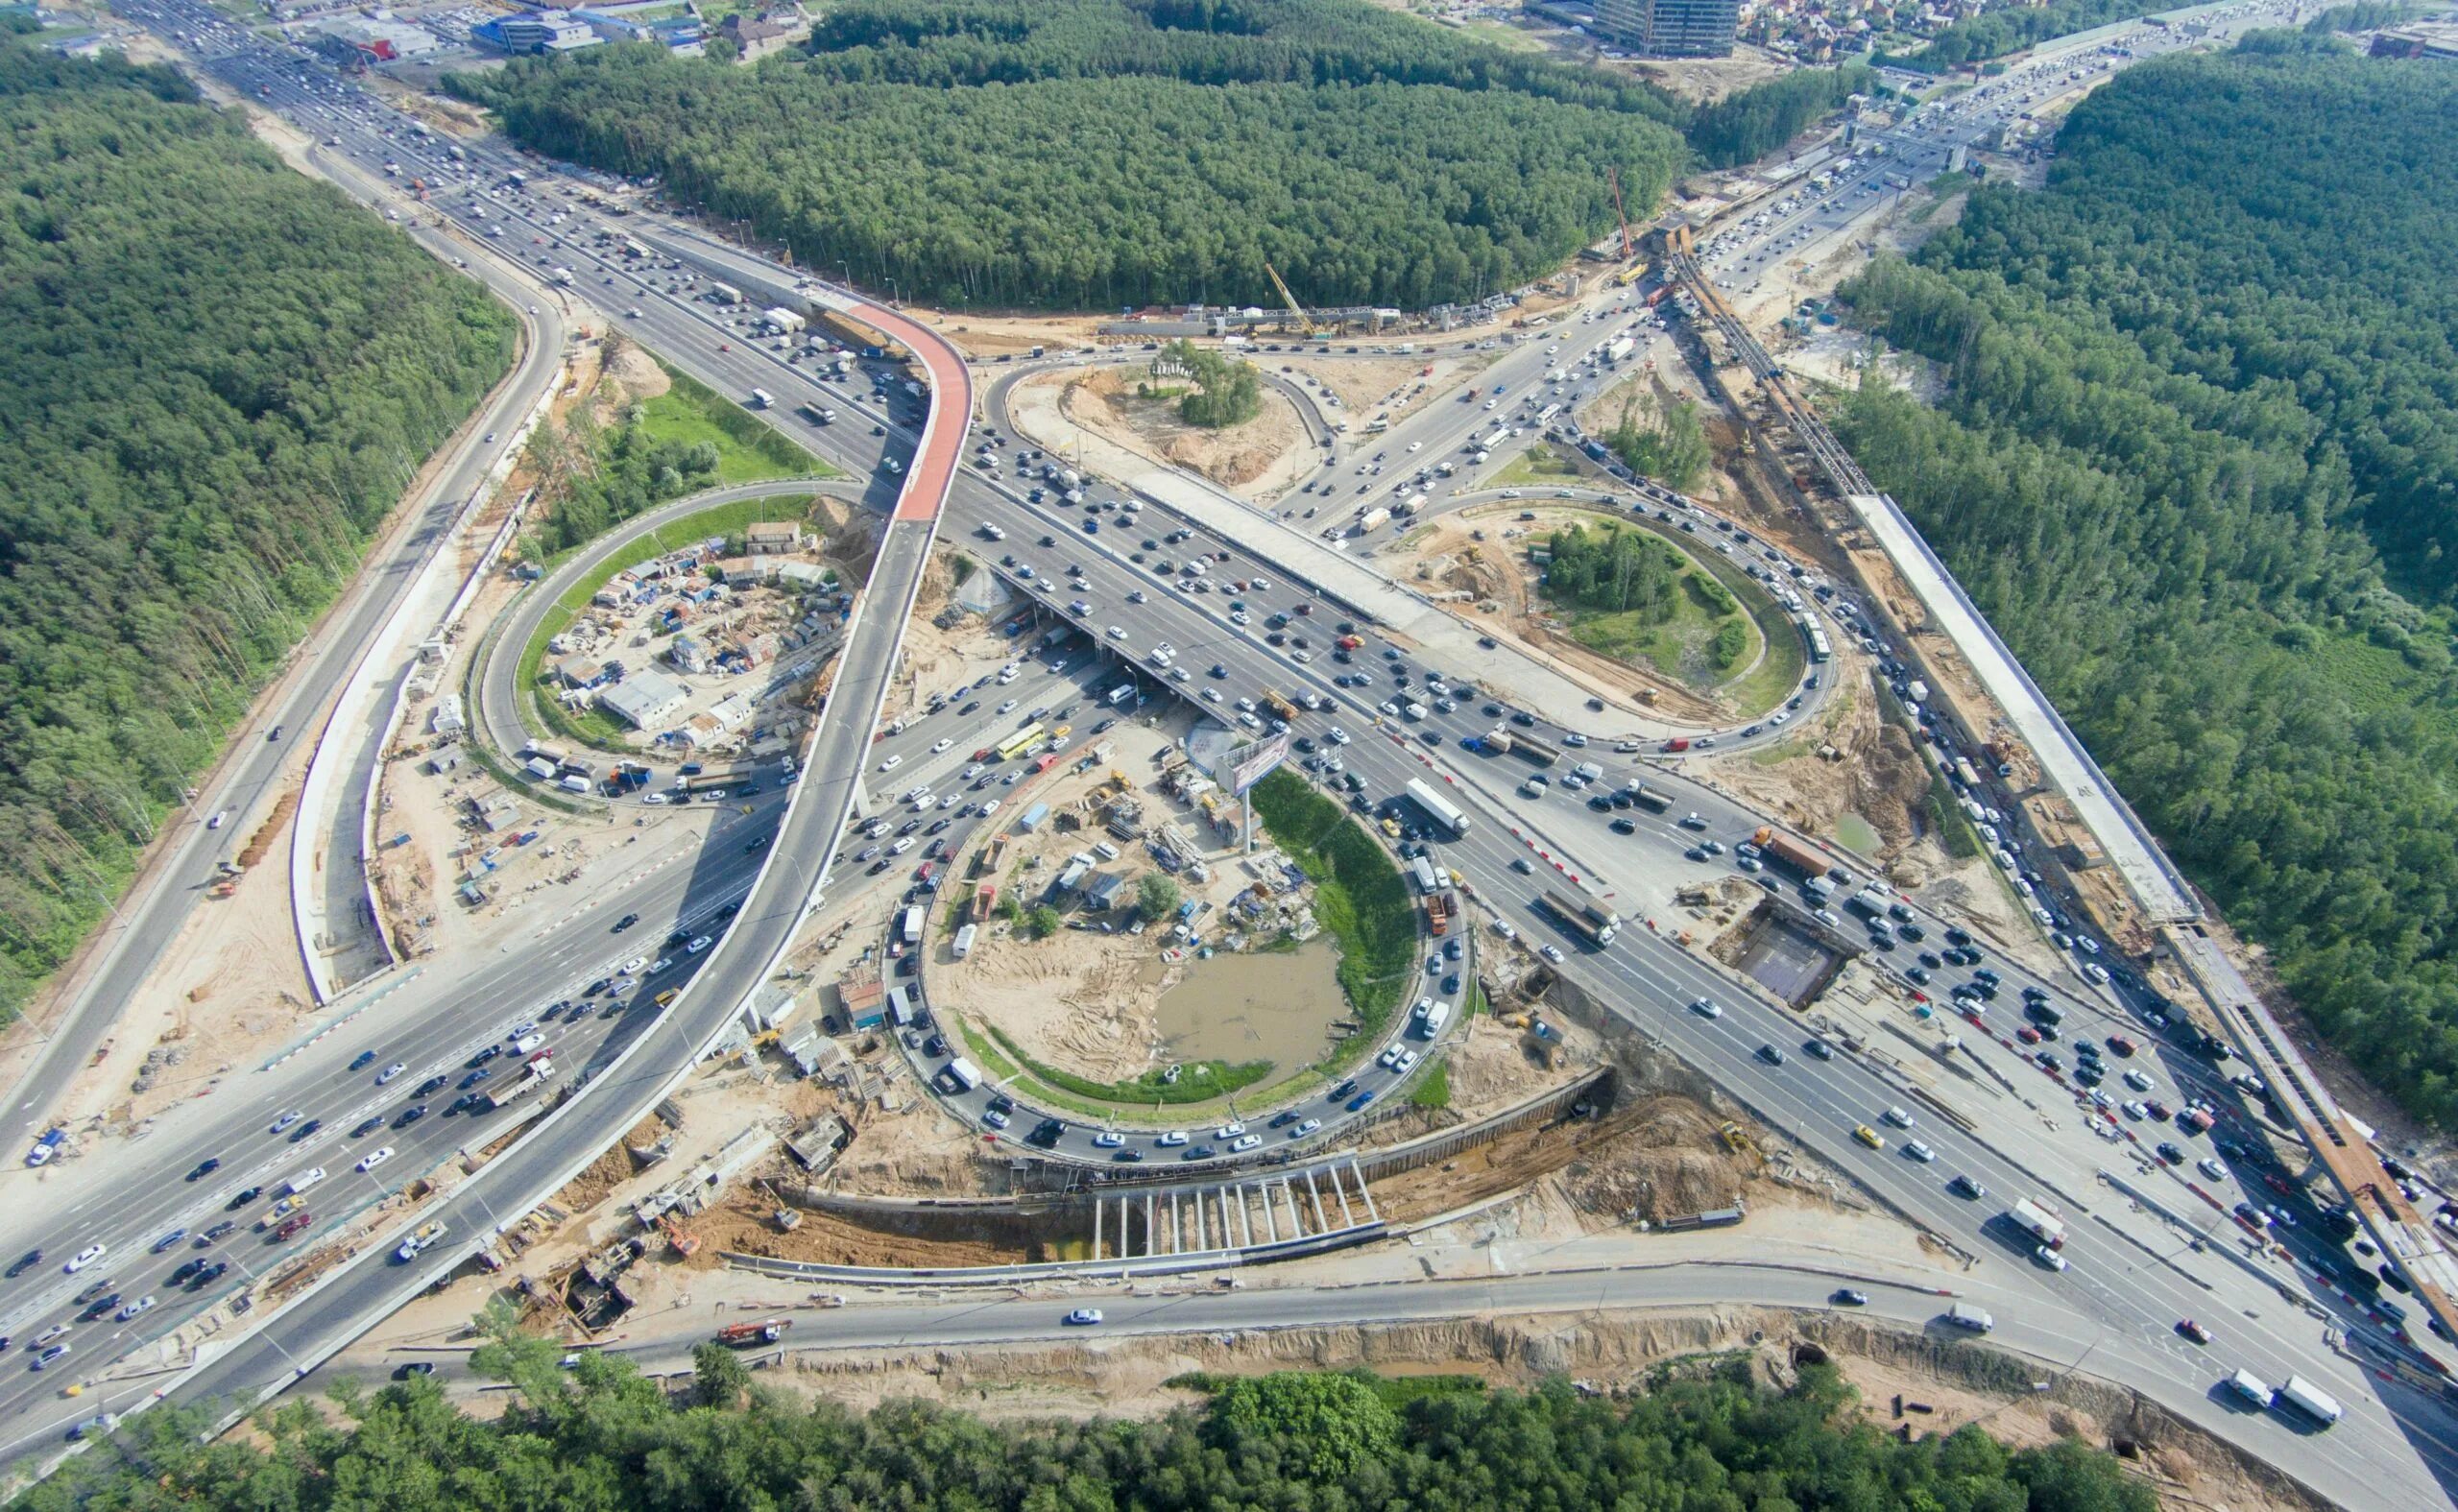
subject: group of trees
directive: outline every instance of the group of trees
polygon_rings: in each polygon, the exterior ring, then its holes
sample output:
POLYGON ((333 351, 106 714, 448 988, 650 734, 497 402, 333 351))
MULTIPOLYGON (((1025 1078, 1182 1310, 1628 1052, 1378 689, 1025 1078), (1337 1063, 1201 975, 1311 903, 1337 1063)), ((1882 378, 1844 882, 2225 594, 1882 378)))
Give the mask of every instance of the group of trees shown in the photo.
POLYGON ((570 1372, 557 1369, 562 1345, 513 1333, 499 1321, 472 1363, 511 1385, 499 1417, 466 1417, 425 1378, 367 1392, 352 1382, 332 1393, 337 1412, 302 1401, 263 1415, 261 1436, 200 1445, 191 1409, 158 1408, 120 1428, 116 1450, 83 1455, 19 1497, 21 1512, 145 1512, 174 1506, 212 1512, 523 1507, 528 1512, 895 1507, 920 1512, 1104 1512, 1108 1509, 1318 1508, 1330 1512, 1482 1512, 1622 1506, 1698 1512, 1793 1507, 1915 1507, 1936 1512, 2153 1512, 2152 1489, 2077 1440, 2012 1452, 1973 1427, 1908 1442, 1856 1418, 1853 1392, 1828 1365, 1810 1366, 1783 1392, 1753 1387, 1743 1367, 1664 1382, 1622 1402, 1584 1397, 1558 1380, 1533 1391, 1488 1390, 1469 1378, 1385 1380, 1359 1372, 1181 1379, 1210 1400, 1158 1418, 999 1423, 914 1402, 890 1403, 866 1414, 764 1388, 743 1356, 711 1343, 695 1352, 693 1375, 666 1384, 645 1379, 619 1356, 589 1351, 570 1372))
POLYGON ((338 195, 298 176, 167 69, 65 58, 0 35, 0 1020, 72 950, 130 876, 135 856, 264 682, 354 568, 371 533, 425 460, 509 364, 516 325, 481 293, 338 195))
POLYGON ((1549 535, 1546 587, 1552 597, 1579 607, 1610 612, 1634 612, 1648 620, 1661 620, 1673 613, 1680 589, 1679 578, 1684 564, 1675 551, 1650 532, 1608 525, 1593 532, 1576 524, 1549 535))
POLYGON ((1662 409, 1660 421, 1652 426, 1640 423, 1635 404, 1627 404, 1614 427, 1601 438, 1627 468, 1677 490, 1687 490, 1705 472, 1714 456, 1693 402, 1682 398, 1662 409))
POLYGON ((1919 53, 1891 60, 1902 66, 1937 73, 1961 65, 1993 60, 2058 37, 2135 18, 2161 9, 2161 0, 2052 0, 2041 6, 2009 4, 1940 30, 1919 53))
POLYGON ((1303 868, 1316 888, 1315 913, 1340 945, 1341 958, 1337 977, 1363 1027, 1362 1037, 1370 1041, 1389 1019, 1416 972, 1417 922, 1414 900, 1393 859, 1336 803, 1315 790, 1292 770, 1283 767, 1267 775, 1249 791, 1255 813, 1275 843, 1303 868))
POLYGON ((2445 1129, 2458 1120, 2458 682, 2450 641, 2458 565, 2458 77, 2433 65, 2298 53, 2167 59, 2130 69, 2073 113, 2046 192, 1988 188, 1911 263, 1883 261, 1847 291, 1863 324, 1943 366, 1951 390, 1940 412, 1871 385, 1845 398, 1839 426, 1872 477, 1903 502, 2191 876, 2258 942, 2304 1012, 2387 1092, 2445 1129))
POLYGON ((1169 343, 1154 369, 1166 368, 1190 376, 1198 387, 1180 397, 1178 407, 1180 418, 1189 423, 1209 428, 1225 428, 1253 419, 1262 411, 1262 382, 1254 365, 1184 341, 1169 343))
POLYGON ((1610 170, 1635 215, 1656 203, 1686 157, 1680 128, 1690 125, 1708 162, 1737 162, 1773 149, 1868 81, 1867 70, 1801 71, 1699 111, 1627 76, 1529 57, 1355 0, 851 0, 819 21, 807 51, 742 70, 677 58, 652 45, 613 46, 450 76, 451 86, 493 108, 523 144, 626 175, 662 175, 668 194, 723 221, 748 221, 807 264, 938 304, 1098 307, 1159 302, 1270 303, 1269 262, 1310 304, 1426 306, 1502 293, 1554 266, 1614 224, 1610 170))

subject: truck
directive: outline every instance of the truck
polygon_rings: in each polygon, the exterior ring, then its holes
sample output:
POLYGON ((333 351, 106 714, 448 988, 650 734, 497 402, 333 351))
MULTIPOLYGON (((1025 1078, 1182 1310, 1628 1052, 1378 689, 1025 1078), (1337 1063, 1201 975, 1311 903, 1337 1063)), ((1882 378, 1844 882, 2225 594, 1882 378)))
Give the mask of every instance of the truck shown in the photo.
POLYGON ((944 1069, 944 1074, 959 1092, 970 1091, 981 1084, 981 1076, 978 1068, 965 1057, 957 1056, 952 1058, 944 1069))
POLYGON ((1616 365, 1629 356, 1635 348, 1635 339, 1626 335, 1614 338, 1603 349, 1603 361, 1609 365, 1616 365))
POLYGON ((1956 1303, 1949 1308, 1946 1320, 1954 1326, 1977 1332, 1986 1332, 1993 1330, 1993 1317, 1984 1308, 1966 1303, 1956 1303))
POLYGON ((1408 871, 1422 896, 1431 897, 1438 891, 1440 884, 1439 880, 1429 859, 1421 854, 1410 859, 1408 871))
POLYGON ((2273 1403, 2297 1408, 2325 1428, 2338 1422, 2343 1415, 2343 1408, 2337 1401, 2299 1376, 2292 1375, 2277 1388, 2273 1403))
POLYGON ((807 327, 807 322, 804 316, 792 310, 780 306, 762 310, 762 320, 771 330, 781 335, 790 335, 799 333, 807 327))
POLYGON ((420 1226, 396 1250, 396 1261, 405 1264, 446 1236, 448 1231, 446 1225, 440 1221, 430 1221, 420 1226))
POLYGON ((325 1179, 326 1170, 320 1166, 312 1166, 300 1171, 289 1178, 283 1188, 285 1194, 293 1196, 300 1195, 325 1179))
POLYGON ((498 1088, 484 1099, 484 1111, 497 1111, 540 1089, 553 1076, 555 1068, 551 1056, 542 1056, 533 1060, 518 1077, 498 1088))
POLYGON ((1430 498, 1424 491, 1410 493, 1397 508, 1397 513, 1404 517, 1412 516, 1424 507, 1430 498))
POLYGON ((1599 949, 1607 946, 1615 936, 1620 921, 1613 911, 1584 897, 1576 901, 1552 890, 1546 890, 1539 896, 1541 903, 1571 930, 1599 949))
POLYGON ((918 946, 924 937, 925 910, 921 904, 907 905, 904 911, 900 932, 904 943, 907 948, 918 946))
POLYGON ((1846 906, 1863 914, 1873 921, 1886 917, 1891 900, 1886 895, 1873 887, 1865 887, 1847 899, 1846 906))
POLYGON ((836 413, 831 409, 806 403, 798 406, 798 412, 806 420, 814 425, 823 426, 832 424, 836 413))
POLYGON ((1815 850, 1769 827, 1760 827, 1753 835, 1753 842, 1759 847, 1769 862, 1778 865, 1807 880, 1822 879, 1831 867, 1826 858, 1815 850))
POLYGON ((1673 801, 1670 795, 1648 785, 1636 779, 1630 779, 1625 785, 1625 789, 1636 804, 1651 811, 1660 813, 1668 810, 1673 801))
POLYGON ((2067 1229, 2060 1215, 2027 1198, 2020 1198, 2007 1213, 2008 1219, 2019 1228, 2030 1234, 2051 1249, 2060 1249, 2065 1241, 2067 1229))
POLYGON ((2239 1368, 2224 1383, 2256 1406, 2265 1408, 2271 1404, 2274 1395, 2272 1388, 2260 1379, 2245 1369, 2239 1368))
POLYGON ((1368 510, 1356 520, 1350 534, 1361 536, 1367 534, 1388 522, 1391 516, 1388 508, 1378 506, 1368 510))
POLYGON ((1277 716, 1284 720, 1293 722, 1300 716, 1300 709, 1292 701, 1276 690, 1267 688, 1262 692, 1261 702, 1277 716))
POLYGON ((709 298, 713 303, 728 304, 741 302, 742 296, 739 290, 733 286, 725 283, 712 281, 709 288, 709 298))
POLYGON ((777 1343, 792 1326, 792 1320, 783 1318, 770 1318, 761 1321, 737 1323, 721 1327, 715 1334, 715 1341, 726 1346, 736 1347, 777 1343))
POLYGON ((1468 817, 1437 788, 1421 779, 1411 779, 1406 786, 1407 796, 1424 812, 1456 838, 1464 838, 1470 828, 1468 817))
POLYGON ((43 1135, 36 1141, 26 1160, 28 1167, 36 1167, 46 1164, 55 1155, 65 1140, 64 1128, 54 1128, 43 1135))
POLYGON ((1498 726, 1482 737, 1482 743, 1485 748, 1498 754, 1518 755, 1539 768, 1553 767, 1560 758, 1559 750, 1528 734, 1512 732, 1507 726, 1498 726))
POLYGON ((1440 891, 1428 893, 1426 900, 1426 906, 1429 933, 1434 937, 1442 937, 1447 933, 1451 911, 1448 896, 1440 891))

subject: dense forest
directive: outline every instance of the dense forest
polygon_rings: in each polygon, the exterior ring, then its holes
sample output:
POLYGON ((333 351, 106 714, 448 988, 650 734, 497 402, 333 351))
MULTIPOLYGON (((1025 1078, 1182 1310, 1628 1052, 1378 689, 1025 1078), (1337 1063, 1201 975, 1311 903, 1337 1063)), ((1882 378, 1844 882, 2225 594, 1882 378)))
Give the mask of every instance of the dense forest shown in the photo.
MULTIPOLYGON (((1644 216, 1684 163, 1689 107, 1626 76, 1535 59, 1352 0, 854 0, 821 18, 806 52, 740 70, 643 46, 609 47, 450 77, 451 86, 499 111, 506 130, 529 147, 623 174, 663 176, 667 194, 725 220, 747 220, 807 264, 933 304, 1102 308, 1158 302, 1275 303, 1267 262, 1311 304, 1427 306, 1505 292, 1554 266, 1614 224, 1608 170, 1617 170, 1631 211, 1644 216)), ((1796 73, 1699 112, 1700 154, 1712 162, 1746 160, 1780 145, 1869 79, 1866 70, 1796 73)))
POLYGON ((1939 73, 1957 66, 1996 59, 2046 41, 2168 9, 2165 0, 2054 0, 2039 6, 2011 4, 1942 29, 1918 53, 1892 60, 1902 66, 1939 73))
POLYGON ((130 876, 134 857, 256 691, 353 569, 370 534, 429 454, 509 364, 515 323, 475 289, 331 190, 308 183, 255 143, 238 120, 205 108, 173 71, 69 59, 0 36, 0 448, 11 464, 0 479, 0 1019, 72 950, 130 876))
POLYGON ((1859 322, 1943 366, 1951 389, 1941 413, 1868 386, 1841 405, 1841 430, 1871 475, 1905 504, 2196 880, 2268 951, 2279 977, 2325 1033, 2411 1112, 2458 1129, 2458 693, 2449 613, 2458 590, 2458 75, 2442 66, 2305 53, 2167 59, 2128 70, 2073 113, 2045 192, 1987 188, 1910 263, 1883 261, 1847 291, 1859 322))
POLYGON ((1576 525, 1552 532, 1546 539, 1548 557, 1545 581, 1551 598, 1607 612, 1635 612, 1648 619, 1659 620, 1669 615, 1675 604, 1682 560, 1675 550, 1648 531, 1609 525, 1595 531, 1576 525))
POLYGON ((16 1512, 145 1512, 176 1506, 202 1512, 482 1509, 670 1512, 796 1507, 1014 1512, 1265 1508, 1336 1512, 1512 1512, 1516 1509, 1643 1507, 1664 1512, 1739 1512, 1751 1508, 1921 1508, 1931 1512, 2154 1512, 2152 1489, 2077 1441, 2012 1452, 1972 1426, 1908 1443, 1853 1417, 1851 1391, 1827 1365, 1807 1366, 1788 1391, 1756 1390, 1738 1365, 1707 1379, 1668 1381, 1624 1403, 1582 1397, 1562 1381, 1532 1392, 1490 1391, 1472 1377, 1381 1379, 1356 1372, 1178 1379, 1207 1400, 1150 1421, 997 1423, 914 1402, 892 1403, 863 1414, 762 1387, 743 1358, 711 1343, 695 1352, 695 1373, 666 1385, 644 1379, 620 1357, 590 1352, 566 1373, 550 1339, 482 1345, 473 1363, 511 1385, 500 1415, 475 1420, 453 1408, 428 1380, 335 1394, 336 1415, 301 1401, 264 1415, 262 1440, 201 1446, 183 1409, 156 1409, 119 1429, 120 1453, 87 1453, 16 1499, 16 1512))

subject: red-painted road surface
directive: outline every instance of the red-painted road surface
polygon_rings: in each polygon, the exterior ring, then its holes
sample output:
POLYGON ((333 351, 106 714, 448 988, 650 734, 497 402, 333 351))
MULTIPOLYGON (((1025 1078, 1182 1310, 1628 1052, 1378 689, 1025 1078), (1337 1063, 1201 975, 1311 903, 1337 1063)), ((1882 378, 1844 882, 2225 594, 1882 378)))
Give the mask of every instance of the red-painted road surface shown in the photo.
POLYGON ((962 356, 937 333, 896 311, 868 303, 855 303, 848 314, 907 347, 928 370, 930 396, 928 419, 921 434, 894 516, 897 521, 933 519, 943 504, 960 462, 974 404, 973 381, 962 356))

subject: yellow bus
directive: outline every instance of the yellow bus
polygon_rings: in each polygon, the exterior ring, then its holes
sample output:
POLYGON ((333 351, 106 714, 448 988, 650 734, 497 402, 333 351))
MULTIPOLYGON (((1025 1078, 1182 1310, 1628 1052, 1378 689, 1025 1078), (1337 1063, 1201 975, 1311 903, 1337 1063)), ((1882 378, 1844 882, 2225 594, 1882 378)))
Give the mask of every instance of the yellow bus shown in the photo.
POLYGON ((997 746, 996 751, 1000 760, 1014 759, 1033 749, 1047 738, 1046 727, 1036 721, 997 746))

